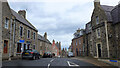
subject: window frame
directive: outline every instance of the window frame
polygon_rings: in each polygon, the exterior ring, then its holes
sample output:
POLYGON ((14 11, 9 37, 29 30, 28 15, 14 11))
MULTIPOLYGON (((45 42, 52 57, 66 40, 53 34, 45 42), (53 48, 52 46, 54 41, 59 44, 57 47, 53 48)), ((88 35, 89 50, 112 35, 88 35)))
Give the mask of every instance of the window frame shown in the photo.
POLYGON ((99 16, 96 16, 96 24, 99 24, 99 16))
POLYGON ((19 26, 19 34, 21 38, 23 36, 23 29, 24 29, 23 26, 21 26, 21 25, 19 26), (22 27, 22 33, 21 33, 21 27, 22 27), (21 35, 22 34, 22 35, 21 35))
POLYGON ((36 38, 36 34, 37 33, 33 32, 33 37, 34 41, 36 38))
POLYGON ((101 34, 100 32, 100 28, 97 28, 96 30, 97 38, 100 38, 101 34), (98 32, 99 32, 99 33, 98 34, 98 32))
POLYGON ((30 39, 31 37, 31 30, 29 28, 27 31, 27 38, 30 39), (28 30, 29 32, 29 38, 28 35, 28 30))
POLYGON ((10 19, 6 17, 5 19, 5 23, 4 26, 7 30, 9 27, 10 19), (7 25, 7 26, 6 27, 6 25, 7 25))

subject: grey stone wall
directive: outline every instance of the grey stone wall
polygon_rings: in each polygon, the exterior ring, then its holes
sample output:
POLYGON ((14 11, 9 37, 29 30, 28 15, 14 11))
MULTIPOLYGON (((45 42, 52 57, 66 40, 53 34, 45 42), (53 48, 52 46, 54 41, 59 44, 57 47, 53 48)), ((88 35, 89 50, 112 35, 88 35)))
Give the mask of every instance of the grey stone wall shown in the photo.
POLYGON ((0 68, 2 65, 2 2, 0 0, 0 68))
MULTIPOLYGON (((11 38, 10 40, 10 35, 12 38, 12 35, 10 31, 11 27, 12 29, 11 24, 11 18, 12 20, 11 12, 10 8, 7 2, 3 2, 2 5, 2 13, 3 11, 2 16, 2 41, 4 45, 4 40, 7 40, 8 42, 8 52, 7 53, 3 53, 2 57, 3 55, 3 59, 9 59, 7 58, 11 55, 11 51, 10 51, 12 47, 12 42, 11 44, 12 40, 11 38), (5 23, 5 19, 8 18, 9 20, 9 28, 7 29, 4 27, 5 23)), ((2 46, 3 46, 3 45, 2 44, 2 46)))

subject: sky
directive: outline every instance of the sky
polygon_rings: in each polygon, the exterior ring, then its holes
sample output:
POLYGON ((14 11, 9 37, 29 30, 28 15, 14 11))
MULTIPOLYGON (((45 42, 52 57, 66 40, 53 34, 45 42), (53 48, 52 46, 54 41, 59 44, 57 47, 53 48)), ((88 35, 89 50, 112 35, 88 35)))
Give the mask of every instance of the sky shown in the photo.
MULTIPOLYGON (((26 10, 27 14, 27 19, 37 28, 39 32, 38 33, 43 36, 46 31, 48 35, 48 39, 52 42, 53 38, 55 41, 55 42, 60 41, 62 45, 62 48, 68 48, 72 41, 73 35, 76 31, 78 28, 83 29, 85 29, 85 24, 89 22, 91 20, 91 16, 94 8, 94 0, 8 0, 10 7, 17 12, 20 10, 26 10)), ((118 4, 119 0, 100 0, 100 3, 103 5, 107 5, 114 6, 118 4)))

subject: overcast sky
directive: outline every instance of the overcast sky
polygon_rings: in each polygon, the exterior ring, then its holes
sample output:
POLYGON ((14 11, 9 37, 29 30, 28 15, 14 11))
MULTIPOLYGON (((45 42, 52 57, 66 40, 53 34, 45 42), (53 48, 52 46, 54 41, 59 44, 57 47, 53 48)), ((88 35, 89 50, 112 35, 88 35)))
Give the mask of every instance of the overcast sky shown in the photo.
MULTIPOLYGON (((61 41, 62 45, 62 49, 64 47, 68 48, 71 43, 71 41, 73 37, 73 33, 79 28, 83 29, 85 28, 85 24, 89 22, 91 18, 92 13, 94 6, 94 0, 8 0, 9 2, 10 7, 16 11, 21 10, 27 10, 27 19, 38 29, 39 33, 39 34, 44 35, 44 32, 47 32, 48 34, 48 39, 52 42, 53 39, 55 39, 55 41, 61 41), (11 1, 13 2, 10 2, 11 1), (18 1, 20 2, 17 2, 18 1)), ((114 6, 118 4, 119 0, 101 0, 101 4, 103 5, 107 5, 114 6)))

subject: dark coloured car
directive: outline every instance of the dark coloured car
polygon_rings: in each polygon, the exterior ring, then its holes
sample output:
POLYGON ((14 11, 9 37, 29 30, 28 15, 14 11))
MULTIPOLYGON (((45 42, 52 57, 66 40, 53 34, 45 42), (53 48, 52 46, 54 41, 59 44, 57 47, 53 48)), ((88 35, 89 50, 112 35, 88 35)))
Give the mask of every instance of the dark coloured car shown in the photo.
POLYGON ((36 59, 40 59, 40 55, 38 51, 33 49, 28 49, 30 50, 25 50, 22 54, 22 59, 31 59, 35 60, 36 59))
POLYGON ((50 52, 45 52, 43 56, 43 58, 52 58, 52 53, 50 52))

